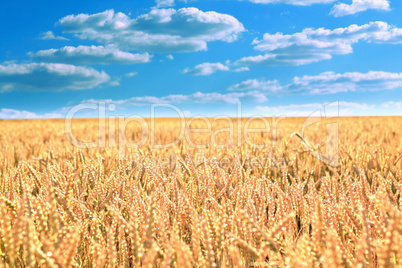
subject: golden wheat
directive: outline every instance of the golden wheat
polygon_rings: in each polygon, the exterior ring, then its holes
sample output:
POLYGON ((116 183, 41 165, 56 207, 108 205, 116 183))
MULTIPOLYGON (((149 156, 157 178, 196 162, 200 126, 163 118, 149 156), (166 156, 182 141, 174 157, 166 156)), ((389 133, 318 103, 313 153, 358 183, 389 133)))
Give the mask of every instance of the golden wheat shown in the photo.
MULTIPOLYGON (((302 139, 292 133, 300 131, 304 118, 289 118, 278 125, 277 138, 263 132, 250 134, 250 139, 255 144, 268 144, 264 149, 244 141, 219 148, 210 145, 203 149, 198 149, 183 141, 168 149, 155 149, 150 144, 126 150, 124 155, 116 148, 79 149, 72 146, 64 136, 64 120, 30 120, 0 121, 0 267, 340 267, 402 267, 402 137, 401 133, 402 118, 339 118, 339 166, 332 167, 307 151, 315 149, 324 154, 325 124, 312 125, 302 139)), ((159 144, 168 144, 178 137, 178 119, 159 119, 156 123, 155 141, 159 144)), ((75 136, 84 141, 95 141, 98 133, 96 120, 75 120, 73 126, 75 136)), ((125 134, 132 141, 138 141, 141 137, 139 126, 129 124, 125 134)), ((190 134, 191 141, 201 144, 211 139, 211 134, 190 134)), ((228 133, 223 132, 214 136, 218 144, 225 144, 229 138, 228 133)), ((213 123, 213 129, 226 128, 226 124, 222 121, 213 123)), ((192 126, 205 127, 201 122, 195 121, 192 126)), ((106 140, 115 137, 117 133, 108 133, 106 140)))

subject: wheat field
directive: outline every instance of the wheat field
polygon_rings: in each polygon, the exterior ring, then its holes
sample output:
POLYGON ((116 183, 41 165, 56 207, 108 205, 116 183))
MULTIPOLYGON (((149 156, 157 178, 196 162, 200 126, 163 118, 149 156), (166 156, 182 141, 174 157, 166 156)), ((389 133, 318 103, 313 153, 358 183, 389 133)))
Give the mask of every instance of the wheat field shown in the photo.
MULTIPOLYGON (((339 164, 334 167, 314 156, 309 150, 325 153, 326 124, 319 123, 309 126, 302 139, 292 133, 299 132, 305 118, 288 118, 279 122, 273 136, 273 131, 250 134, 250 142, 239 140, 236 132, 231 144, 227 132, 222 131, 213 137, 219 146, 210 143, 211 133, 190 133, 189 138, 197 144, 209 143, 205 148, 195 148, 183 139, 171 148, 157 149, 147 143, 140 147, 126 148, 123 155, 115 138, 118 134, 107 131, 105 148, 77 149, 66 138, 64 120, 0 120, 0 267, 402 267, 402 154, 401 117, 336 118, 339 125, 339 164)), ((155 143, 166 144, 175 140, 180 123, 178 119, 158 119, 155 126, 155 143)), ((95 141, 98 134, 98 120, 74 120, 72 128, 74 135, 82 141, 95 141)), ((130 142, 138 141, 142 135, 138 123, 127 124, 125 135, 130 142)), ((228 127, 224 120, 213 121, 212 128, 217 129, 228 127)), ((202 128, 204 123, 196 121, 191 126, 202 128)), ((255 121, 254 127, 263 123, 255 121)))

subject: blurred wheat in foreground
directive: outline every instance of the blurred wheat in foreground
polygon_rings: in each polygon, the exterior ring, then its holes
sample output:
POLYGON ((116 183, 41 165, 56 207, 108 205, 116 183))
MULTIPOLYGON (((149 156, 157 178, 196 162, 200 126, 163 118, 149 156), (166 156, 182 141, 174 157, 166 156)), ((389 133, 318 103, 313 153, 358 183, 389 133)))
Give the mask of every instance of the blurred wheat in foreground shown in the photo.
MULTIPOLYGON (((23 121, 0 121, 0 267, 288 267, 402 267, 402 226, 401 199, 402 189, 401 130, 402 118, 340 118, 339 149, 339 166, 335 168, 325 165, 306 151, 299 138, 290 135, 299 130, 304 119, 287 119, 279 124, 276 143, 268 132, 249 135, 255 143, 267 143, 267 148, 259 149, 246 143, 219 149, 210 146, 206 149, 195 149, 183 142, 170 149, 154 150, 149 146, 128 150, 126 156, 119 155, 117 148, 77 149, 70 145, 64 135, 64 120, 23 121), (252 165, 248 159, 259 157, 265 161, 252 165), (167 162, 153 161, 166 156, 167 162), (142 158, 131 158, 134 154, 142 158)), ((97 122, 93 120, 77 120, 74 124, 74 134, 82 140, 92 141, 97 134, 97 122)), ((164 125, 157 124, 156 138, 159 143, 169 143, 174 137, 178 122, 173 119, 164 119, 164 125)), ((311 126, 305 137, 317 150, 325 150, 325 125, 311 126)), ((126 138, 134 141, 139 139, 138 125, 127 126, 126 138)), ((195 134, 192 139, 200 143, 211 138, 205 134, 195 134)), ((215 137, 222 144, 226 139, 224 132, 215 137)), ((224 123, 218 121, 213 128, 224 127, 224 123)))

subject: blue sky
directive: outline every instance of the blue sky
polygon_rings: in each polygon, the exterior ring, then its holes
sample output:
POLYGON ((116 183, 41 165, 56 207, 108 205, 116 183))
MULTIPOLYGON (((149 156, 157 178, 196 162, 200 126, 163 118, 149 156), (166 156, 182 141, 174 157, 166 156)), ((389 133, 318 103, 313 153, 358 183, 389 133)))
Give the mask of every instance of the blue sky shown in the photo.
MULTIPOLYGON (((75 106, 104 102, 117 108, 109 113, 116 116, 150 116, 151 104, 174 105, 187 116, 203 115, 208 116, 226 115, 235 116, 240 102, 243 116, 259 115, 270 116, 278 115, 297 116, 309 115, 327 103, 338 102, 340 115, 402 115, 402 32, 402 1, 390 0, 200 0, 188 1, 159 0, 154 1, 72 1, 57 3, 45 1, 5 1, 0 11, 0 31, 2 38, 0 45, 0 118, 62 118, 75 106)), ((179 116, 176 111, 167 108, 156 110, 156 116, 179 116)), ((85 109, 78 112, 75 117, 96 117, 96 110, 85 109)))

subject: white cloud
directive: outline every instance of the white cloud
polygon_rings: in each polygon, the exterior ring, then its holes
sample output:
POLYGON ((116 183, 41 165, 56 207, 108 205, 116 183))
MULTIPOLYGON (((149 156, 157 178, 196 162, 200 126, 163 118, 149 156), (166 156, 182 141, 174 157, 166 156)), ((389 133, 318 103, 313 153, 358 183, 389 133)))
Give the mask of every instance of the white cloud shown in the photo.
MULTIPOLYGON (((320 109, 324 106, 330 103, 323 103, 325 104, 319 103, 311 103, 307 104, 293 104, 281 106, 257 106, 257 110, 266 111, 270 111, 291 110, 297 110, 310 109, 308 110, 315 109, 320 109)), ((361 109, 366 109, 370 107, 370 106, 364 103, 344 102, 335 102, 335 104, 339 104, 340 107, 347 107, 361 109)))
POLYGON ((379 71, 371 71, 366 73, 354 72, 347 72, 342 74, 331 72, 326 72, 313 76, 294 77, 291 83, 282 85, 275 80, 273 81, 267 81, 259 79, 250 79, 229 87, 228 90, 257 90, 268 91, 272 94, 273 93, 290 94, 294 93, 315 94, 334 94, 342 92, 370 91, 389 90, 402 87, 402 73, 394 73, 379 71))
POLYGON ((41 115, 39 115, 35 113, 24 110, 20 110, 10 109, 2 108, 4 109, 0 109, 0 119, 31 119, 50 118, 61 118, 62 116, 61 114, 57 113, 48 113, 41 115))
MULTIPOLYGON (((327 4, 332 3, 337 0, 238 0, 241 1, 248 1, 252 3, 261 4, 284 4, 302 6, 309 6, 315 4, 327 4)), ((162 7, 169 7, 174 6, 174 0, 156 0, 157 8, 162 7)), ((187 1, 183 0, 181 1, 185 2, 187 1)))
POLYGON ((381 106, 381 107, 386 108, 392 108, 401 109, 402 107, 402 101, 388 101, 390 102, 383 103, 381 106))
POLYGON ((326 103, 317 103, 297 104, 293 104, 281 106, 257 106, 255 110, 261 111, 267 113, 276 114, 280 114, 288 116, 308 116, 312 114, 318 110, 324 111, 327 104, 330 108, 328 112, 333 116, 338 115, 342 116, 349 115, 353 115, 357 113, 361 113, 362 109, 363 110, 375 109, 375 105, 369 105, 364 103, 360 103, 339 101, 340 102, 326 103))
POLYGON ((158 8, 165 7, 169 7, 174 6, 174 0, 156 0, 156 7, 158 8))
POLYGON ((402 44, 402 28, 398 28, 381 21, 377 21, 359 26, 354 24, 344 28, 337 28, 332 30, 323 28, 314 29, 310 28, 306 28, 300 32, 289 35, 281 33, 271 34, 265 33, 262 40, 256 39, 252 42, 255 50, 262 51, 267 54, 261 55, 242 58, 234 63, 238 65, 257 65, 272 66, 295 65, 302 65, 327 59, 331 59, 333 55, 340 55, 352 53, 353 51, 352 45, 360 41, 364 41, 369 43, 402 44))
POLYGON ((129 77, 133 77, 137 75, 139 73, 135 72, 129 72, 131 73, 126 73, 125 76, 129 77))
POLYGON ((242 67, 238 68, 231 70, 234 72, 242 72, 251 70, 247 67, 242 67))
POLYGON ((174 60, 174 59, 173 55, 170 54, 165 57, 170 60, 174 60))
MULTIPOLYGON (((155 1, 156 5, 154 8, 158 8, 171 7, 175 5, 175 0, 157 0, 155 1)), ((194 1, 192 0, 179 0, 182 2, 187 3, 189 1, 194 1)))
POLYGON ((311 55, 305 54, 298 55, 286 54, 269 54, 254 56, 244 57, 235 62, 236 65, 271 66, 296 66, 303 65, 328 59, 332 58, 330 54, 322 53, 312 53, 311 55))
POLYGON ((189 68, 184 69, 183 72, 192 75, 199 76, 203 76, 210 75, 218 71, 231 71, 236 72, 249 71, 249 68, 245 67, 235 69, 231 69, 229 66, 230 62, 227 62, 226 65, 219 62, 217 63, 210 63, 206 62, 198 65, 191 69, 189 68))
POLYGON ((110 77, 104 71, 100 72, 92 68, 71 65, 63 64, 41 63, 18 64, 12 63, 13 64, 0 65, 0 92, 16 90, 37 91, 50 91, 73 90, 77 90, 90 89, 95 87, 110 80, 110 77))
POLYGON ((330 14, 335 16, 336 17, 350 15, 365 11, 371 9, 390 11, 390 5, 388 0, 352 0, 352 4, 348 5, 349 4, 342 3, 334 5, 332 9, 331 10, 330 14))
POLYGON ((203 63, 196 66, 192 69, 188 68, 184 69, 183 72, 189 74, 199 76, 203 76, 210 75, 218 71, 228 71, 230 70, 228 66, 224 65, 221 63, 203 63))
POLYGON ((98 103, 100 101, 104 101, 107 103, 112 103, 118 106, 140 106, 150 104, 169 104, 192 103, 224 103, 235 104, 241 101, 264 102, 268 99, 266 97, 263 93, 256 91, 249 91, 247 92, 240 92, 224 94, 218 93, 207 93, 197 92, 193 94, 187 95, 171 95, 160 97, 149 96, 139 97, 134 97, 129 99, 121 100, 99 100, 91 99, 82 102, 98 103))
POLYGON ((105 47, 103 46, 95 46, 79 46, 78 47, 66 46, 59 49, 55 49, 41 50, 35 53, 27 53, 35 60, 46 62, 51 62, 71 64, 91 65, 98 64, 128 64, 145 63, 149 62, 152 56, 147 53, 137 53, 135 54, 121 51, 117 48, 110 46, 105 47))
MULTIPOLYGON (((309 6, 313 4, 326 4, 334 2, 336 0, 247 0, 250 2, 260 4, 285 4, 294 5, 305 6, 309 6)), ((240 0, 243 1, 245 0, 240 0)))
POLYGON ((109 82, 109 85, 112 86, 120 86, 120 82, 121 78, 118 78, 114 80, 109 82))
POLYGON ((68 41, 69 39, 66 38, 61 36, 55 36, 53 32, 52 31, 48 31, 46 32, 41 34, 40 39, 45 40, 64 40, 68 41))
POLYGON ((114 44, 122 49, 155 52, 191 52, 203 50, 207 50, 207 43, 218 40, 226 42, 232 42, 237 39, 239 34, 245 30, 243 26, 237 19, 232 16, 215 12, 214 11, 204 12, 196 8, 182 8, 178 10, 172 9, 153 9, 149 13, 141 15, 134 19, 132 19, 122 12, 116 13, 112 10, 108 10, 100 13, 90 15, 86 14, 70 15, 59 20, 59 25, 67 32, 74 33, 81 38, 93 40, 106 44, 114 44))
POLYGON ((340 74, 332 72, 325 72, 315 76, 309 76, 295 77, 290 85, 286 85, 286 90, 290 92, 306 92, 310 94, 332 94, 341 92, 358 91, 373 91, 394 89, 402 87, 402 73, 394 73, 378 71, 371 71, 367 73, 351 72, 340 74))
POLYGON ((269 91, 273 93, 274 92, 280 92, 282 89, 277 80, 268 81, 260 79, 250 79, 248 80, 247 80, 229 87, 228 90, 231 91, 237 91, 254 90, 269 91))
POLYGON ((0 109, 0 118, 3 119, 27 119, 38 118, 38 115, 34 113, 28 111, 22 110, 7 109, 3 108, 4 109, 0 109))
MULTIPOLYGON (((336 17, 350 15, 365 11, 370 9, 390 11, 390 7, 389 0, 352 0, 352 4, 347 4, 343 3, 335 4, 332 8, 330 14, 336 17)), ((253 3, 262 4, 284 4, 302 6, 309 6, 315 4, 329 4, 335 2, 335 0, 238 0, 241 1, 248 1, 253 3)))

